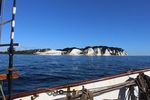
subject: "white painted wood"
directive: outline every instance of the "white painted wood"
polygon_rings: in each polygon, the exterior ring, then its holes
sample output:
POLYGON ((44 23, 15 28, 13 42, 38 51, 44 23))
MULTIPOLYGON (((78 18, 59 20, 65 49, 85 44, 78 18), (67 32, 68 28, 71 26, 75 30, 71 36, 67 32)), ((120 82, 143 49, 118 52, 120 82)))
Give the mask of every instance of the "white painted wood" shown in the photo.
MULTIPOLYGON (((100 81, 87 84, 84 84, 84 86, 85 88, 90 90, 91 89, 99 88, 109 86, 118 84, 122 83, 126 81, 130 78, 136 78, 138 74, 130 74, 132 75, 128 75, 124 76, 111 79, 100 81)), ((98 96, 94 97, 94 100, 102 100, 106 99, 111 100, 116 99, 123 100, 121 99, 126 100, 131 100, 131 98, 128 99, 128 94, 127 96, 128 90, 128 89, 124 92, 124 96, 118 94, 122 93, 121 92, 121 90, 117 89, 119 90, 116 90, 102 94, 98 96)), ((53 100, 61 98, 66 97, 66 95, 62 95, 52 96, 54 95, 49 96, 48 93, 39 93, 41 94, 37 94, 40 95, 34 100, 53 100)), ((31 97, 33 95, 29 95, 31 96, 22 97, 15 99, 13 100, 31 100, 31 97)), ((138 90, 137 86, 135 87, 134 88, 134 94, 136 98, 137 96, 137 99, 135 100, 138 100, 138 90)), ((76 90, 80 90, 82 89, 82 85, 77 86, 71 87, 71 90, 75 89, 76 90)), ((143 73, 145 74, 149 76, 150 76, 150 71, 147 71, 143 73)), ((66 89, 60 89, 65 91, 68 89, 64 88, 66 89)))

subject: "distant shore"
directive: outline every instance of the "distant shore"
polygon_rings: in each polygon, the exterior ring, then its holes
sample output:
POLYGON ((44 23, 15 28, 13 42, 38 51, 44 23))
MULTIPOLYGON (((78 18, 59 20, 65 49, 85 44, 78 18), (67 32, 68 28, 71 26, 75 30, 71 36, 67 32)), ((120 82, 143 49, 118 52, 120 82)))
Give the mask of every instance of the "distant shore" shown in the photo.
MULTIPOLYGON (((70 47, 72 48, 56 49, 56 50, 48 48, 44 49, 37 49, 25 50, 15 51, 15 54, 25 54, 40 55, 63 55, 78 56, 85 56, 83 55, 88 56, 127 56, 128 54, 124 49, 116 47, 100 46, 88 46, 84 48, 70 47)), ((0 52, 2 54, 7 54, 7 52, 3 51, 5 52, 0 52)))

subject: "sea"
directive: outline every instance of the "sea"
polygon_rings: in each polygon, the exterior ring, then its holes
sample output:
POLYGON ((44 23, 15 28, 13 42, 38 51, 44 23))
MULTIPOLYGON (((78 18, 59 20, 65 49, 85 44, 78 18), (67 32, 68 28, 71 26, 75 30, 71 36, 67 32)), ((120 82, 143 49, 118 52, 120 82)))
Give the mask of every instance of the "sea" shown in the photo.
MULTIPOLYGON (((130 70, 136 70, 146 68, 150 68, 150 56, 58 56, 38 55, 15 55, 14 58, 14 67, 16 71, 19 71, 20 75, 21 76, 17 79, 13 79, 13 92, 16 93, 21 92, 30 91, 38 89, 51 87, 61 85, 67 84, 84 80, 88 80, 95 79, 103 77, 121 73, 126 72, 130 70)), ((0 55, 0 72, 3 73, 7 73, 8 63, 8 55, 0 55)), ((7 95, 7 81, 4 81, 3 84, 4 90, 7 95)))

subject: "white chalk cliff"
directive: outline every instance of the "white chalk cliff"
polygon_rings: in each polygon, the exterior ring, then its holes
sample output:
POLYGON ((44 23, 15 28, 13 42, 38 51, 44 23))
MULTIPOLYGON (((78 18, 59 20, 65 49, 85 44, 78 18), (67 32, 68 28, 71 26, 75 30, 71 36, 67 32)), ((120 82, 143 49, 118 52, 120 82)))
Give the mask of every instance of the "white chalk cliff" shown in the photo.
POLYGON ((103 48, 96 48, 94 49, 96 56, 101 56, 102 55, 101 50, 103 48))
POLYGON ((96 55, 95 54, 95 50, 94 52, 93 48, 88 48, 84 50, 85 55, 90 56, 96 55))
POLYGON ((72 49, 70 53, 68 54, 71 55, 77 55, 75 56, 81 55, 82 51, 79 49, 72 49))
POLYGON ((102 55, 105 56, 111 56, 111 53, 112 51, 108 49, 106 49, 104 54, 102 55))
POLYGON ((54 50, 49 50, 45 51, 41 52, 42 51, 38 51, 34 54, 41 55, 62 55, 62 51, 54 50))
POLYGON ((71 48, 60 49, 58 50, 52 50, 52 49, 41 51, 37 51, 33 54, 42 55, 67 55, 78 56, 82 55, 91 56, 124 56, 128 55, 127 52, 123 51, 125 50, 121 48, 112 47, 102 46, 96 46, 92 47, 78 48, 75 47, 71 48))

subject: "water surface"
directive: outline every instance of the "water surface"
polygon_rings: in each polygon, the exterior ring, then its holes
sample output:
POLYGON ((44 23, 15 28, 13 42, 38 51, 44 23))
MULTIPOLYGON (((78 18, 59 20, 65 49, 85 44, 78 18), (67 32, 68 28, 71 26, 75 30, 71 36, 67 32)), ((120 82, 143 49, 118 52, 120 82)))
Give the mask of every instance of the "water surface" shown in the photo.
MULTIPOLYGON (((101 57, 95 56, 50 56, 30 55, 15 55, 14 59, 14 63, 15 69, 19 70, 21 75, 19 79, 14 80, 14 92, 17 93, 17 92, 30 91, 34 89, 55 86, 59 85, 66 84, 83 80, 87 80, 94 79, 115 74, 117 74, 125 72, 131 69, 133 70, 146 68, 150 67, 150 56, 125 56, 121 57, 117 56, 105 57, 99 56, 101 57)), ((0 58, 0 70, 5 69, 8 67, 8 56, 6 55, 1 55, 0 58)), ((5 92, 6 90, 7 82, 4 82, 5 92)))

